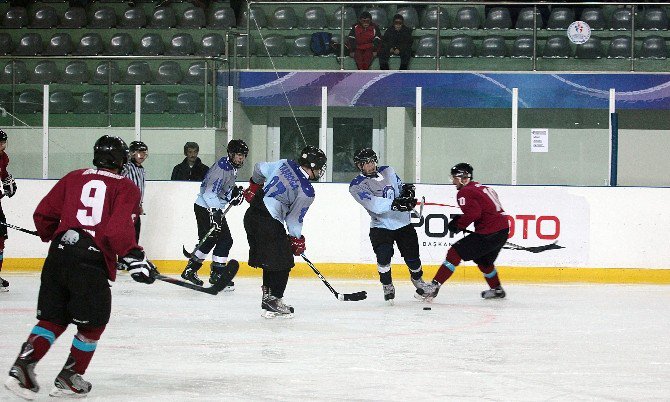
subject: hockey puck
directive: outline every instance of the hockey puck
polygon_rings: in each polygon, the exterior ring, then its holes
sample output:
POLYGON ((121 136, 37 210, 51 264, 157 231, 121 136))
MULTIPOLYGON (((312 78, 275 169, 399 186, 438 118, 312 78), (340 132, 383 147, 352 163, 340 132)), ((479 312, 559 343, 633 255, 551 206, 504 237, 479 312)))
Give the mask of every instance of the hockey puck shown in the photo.
POLYGON ((423 310, 430 310, 433 308, 429 307, 423 307, 423 310))

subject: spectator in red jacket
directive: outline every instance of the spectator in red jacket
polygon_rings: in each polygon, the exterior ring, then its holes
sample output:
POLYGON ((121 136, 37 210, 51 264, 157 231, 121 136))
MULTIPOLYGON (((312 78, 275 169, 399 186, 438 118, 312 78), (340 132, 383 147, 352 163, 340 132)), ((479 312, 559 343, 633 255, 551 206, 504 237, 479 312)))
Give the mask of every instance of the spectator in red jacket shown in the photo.
POLYGON ((365 11, 360 14, 358 23, 353 25, 346 41, 346 47, 348 48, 350 55, 354 59, 359 70, 368 70, 371 66, 373 59, 377 56, 381 43, 381 38, 379 26, 371 21, 372 18, 369 12, 365 11))

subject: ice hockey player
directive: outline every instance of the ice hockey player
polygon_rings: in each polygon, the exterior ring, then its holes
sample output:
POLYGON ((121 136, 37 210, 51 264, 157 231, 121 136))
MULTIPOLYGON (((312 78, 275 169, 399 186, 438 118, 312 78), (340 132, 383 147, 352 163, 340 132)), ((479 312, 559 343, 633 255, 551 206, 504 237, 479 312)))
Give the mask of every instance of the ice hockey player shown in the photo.
MULTIPOLYGON (((233 244, 233 239, 226 219, 222 212, 228 204, 239 205, 243 202, 243 187, 235 185, 238 169, 242 167, 249 151, 247 144, 243 140, 235 139, 229 142, 227 146, 227 156, 223 157, 211 166, 201 184, 199 193, 194 204, 194 208, 200 245, 192 254, 180 277, 202 287, 203 282, 197 274, 208 254, 212 251, 212 259, 209 282, 214 285, 227 270, 228 256, 233 244)), ((234 282, 231 281, 222 291, 234 291, 234 282)))
POLYGON ((295 309, 282 300, 288 282, 290 271, 294 266, 294 256, 300 256, 306 249, 305 238, 302 234, 303 220, 315 197, 315 191, 310 181, 318 181, 325 172, 327 159, 325 153, 320 149, 308 145, 301 152, 296 161, 284 159, 274 162, 257 162, 248 186, 243 195, 250 205, 244 216, 244 224, 249 245, 249 266, 263 269, 261 315, 266 318, 293 318, 295 309), (285 224, 288 230, 286 234, 285 224))
POLYGON ((418 238, 415 230, 411 223, 411 212, 417 203, 414 186, 410 184, 404 184, 391 166, 377 166, 378 160, 376 153, 371 148, 364 148, 354 153, 354 163, 361 173, 351 181, 349 191, 353 198, 365 208, 371 218, 369 237, 377 260, 377 267, 384 294, 384 299, 392 303, 395 297, 395 288, 392 281, 391 260, 394 253, 394 243, 396 244, 409 270, 411 281, 417 289, 424 289, 428 285, 422 280, 423 273, 419 250, 418 238))
MULTIPOLYGON (((124 176, 130 179, 140 190, 141 197, 139 207, 139 214, 144 216, 143 201, 145 193, 146 181, 146 170, 143 165, 143 163, 148 157, 148 147, 143 141, 132 141, 129 146, 130 157, 128 162, 124 166, 121 173, 124 176)), ((141 219, 139 215, 136 220, 135 221, 136 241, 139 242, 139 239, 141 227, 141 219)))
POLYGON ((463 213, 452 218, 448 225, 450 233, 455 234, 461 232, 474 222, 475 232, 467 235, 453 244, 448 250, 445 260, 439 268, 428 289, 417 289, 416 298, 430 302, 437 295, 441 285, 452 275, 461 261, 474 261, 483 274, 490 288, 482 292, 481 296, 486 299, 504 298, 506 294, 501 285, 494 263, 501 249, 508 239, 509 231, 509 224, 497 194, 493 189, 477 182, 473 181, 473 167, 467 163, 459 163, 451 168, 452 183, 457 187, 457 202, 463 213))
MULTIPOLYGON (((8 137, 6 133, 0 129, 0 179, 2 182, 2 193, 0 193, 0 199, 6 196, 6 197, 11 198, 16 192, 17 186, 13 177, 7 170, 9 162, 9 158, 6 151, 8 137)), ((0 225, 0 272, 2 268, 4 254, 5 242, 8 237, 7 227, 3 225, 0 225)), ((0 277, 0 292, 7 292, 9 289, 9 282, 6 280, 0 277)), ((0 221, 5 222, 6 224, 6 219, 1 203, 0 205, 0 221)))
POLYGON ((148 284, 154 283, 155 267, 147 259, 143 250, 136 242, 133 219, 139 205, 140 191, 131 181, 119 174, 128 157, 128 148, 121 138, 105 135, 98 139, 94 146, 93 168, 74 170, 60 179, 38 205, 33 216, 36 229, 42 241, 51 243, 42 271, 37 307, 37 321, 10 370, 4 386, 24 399, 36 399, 40 388, 36 381, 35 367, 70 323, 78 326, 66 362, 54 382, 54 387, 49 395, 59 397, 83 397, 90 392, 92 385, 82 377, 90 363, 99 340, 110 318, 111 306, 110 282, 115 280, 117 258, 135 281, 148 284))

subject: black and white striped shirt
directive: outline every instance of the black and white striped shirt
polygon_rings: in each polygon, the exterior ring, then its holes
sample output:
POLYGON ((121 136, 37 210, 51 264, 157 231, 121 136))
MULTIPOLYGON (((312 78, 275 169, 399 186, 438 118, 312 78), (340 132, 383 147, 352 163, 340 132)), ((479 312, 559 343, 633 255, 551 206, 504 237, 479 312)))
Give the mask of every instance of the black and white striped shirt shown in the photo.
POLYGON ((124 165, 122 172, 122 175, 128 178, 137 185, 140 190, 141 194, 140 206, 142 206, 145 190, 145 181, 146 177, 145 174, 145 170, 143 166, 137 165, 132 160, 124 165))

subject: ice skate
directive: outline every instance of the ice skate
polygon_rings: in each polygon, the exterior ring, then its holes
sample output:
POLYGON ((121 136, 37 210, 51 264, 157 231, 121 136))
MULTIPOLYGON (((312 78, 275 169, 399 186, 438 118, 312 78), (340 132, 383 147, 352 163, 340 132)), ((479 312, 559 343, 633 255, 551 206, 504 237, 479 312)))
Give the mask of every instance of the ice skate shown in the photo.
POLYGON ((393 305, 394 303, 395 293, 395 289, 393 284, 392 283, 387 285, 383 285, 384 299, 384 300, 389 302, 389 304, 393 305))
POLYGON ((441 284, 435 280, 430 283, 426 283, 424 288, 417 288, 415 295, 414 295, 416 299, 421 300, 427 302, 431 302, 437 295, 441 286, 441 284))
POLYGON ((36 362, 31 359, 33 351, 32 344, 27 342, 22 345, 21 351, 14 364, 9 371, 9 376, 5 383, 5 387, 21 398, 29 400, 35 399, 39 390, 39 385, 37 384, 34 369, 36 362))
POLYGON ((6 280, 0 277, 0 292, 8 292, 9 290, 9 282, 6 280))
POLYGON ((50 391, 49 395, 53 397, 74 398, 85 398, 90 391, 92 387, 91 383, 83 379, 80 374, 71 369, 74 367, 75 361, 73 357, 69 356, 65 365, 54 381, 54 388, 50 391))
POLYGON ((430 285, 423 280, 423 278, 420 278, 416 280, 412 278, 411 277, 411 281, 417 290, 419 289, 423 289, 425 291, 424 292, 428 290, 430 285))
POLYGON ((262 312, 261 316, 265 318, 293 318, 294 314, 294 308, 284 303, 282 298, 278 298, 264 291, 262 302, 262 312))
POLYGON ((496 288, 489 289, 481 292, 483 293, 481 293, 482 298, 487 299, 505 298, 506 294, 502 287, 501 286, 497 286, 496 288))
MULTIPOLYGON (((212 263, 210 273, 209 284, 213 285, 217 284, 221 279, 223 275, 226 268, 226 264, 220 264, 212 263)), ((230 281, 227 286, 224 287, 222 291, 225 292, 230 292, 234 291, 234 282, 230 281)))
POLYGON ((198 286, 202 286, 204 282, 198 278, 197 272, 203 264, 190 259, 187 264, 187 265, 181 275, 182 278, 198 286))

